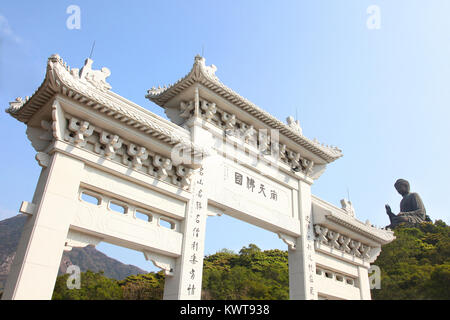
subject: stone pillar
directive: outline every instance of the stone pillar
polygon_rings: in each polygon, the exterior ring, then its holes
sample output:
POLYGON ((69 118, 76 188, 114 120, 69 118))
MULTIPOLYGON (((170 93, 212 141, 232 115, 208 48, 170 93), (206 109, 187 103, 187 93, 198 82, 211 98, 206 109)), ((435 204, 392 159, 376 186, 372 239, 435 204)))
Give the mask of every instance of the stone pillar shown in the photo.
POLYGON ((164 292, 164 300, 201 300, 201 294, 205 233, 207 213, 207 199, 205 189, 205 174, 206 170, 202 167, 194 174, 192 191, 193 196, 188 205, 188 207, 183 225, 183 244, 181 257, 177 259, 173 276, 166 276, 164 292))
POLYGON ((368 274, 368 269, 362 266, 358 266, 358 277, 360 292, 361 300, 371 300, 371 295, 369 279, 368 274))
POLYGON ((51 299, 65 244, 70 224, 76 211, 76 206, 73 200, 77 200, 80 179, 84 167, 84 163, 59 153, 54 153, 51 158, 49 166, 42 170, 33 199, 35 207, 33 214, 28 219, 24 227, 2 298, 4 300, 24 300, 47 300, 51 299))
POLYGON ((317 293, 315 285, 315 272, 314 249, 314 239, 311 203, 311 188, 310 183, 300 180, 298 194, 299 201, 298 206, 298 218, 300 221, 301 235, 297 238, 295 251, 293 248, 289 248, 288 254, 289 270, 289 292, 291 300, 306 300, 317 299, 317 293))
MULTIPOLYGON (((166 278, 164 293, 164 300, 201 300, 202 279, 204 252, 204 247, 208 200, 207 195, 208 182, 207 173, 209 169, 209 159, 197 159, 197 164, 202 166, 196 170, 193 178, 191 187, 192 197, 187 207, 186 217, 183 224, 183 244, 181 257, 177 259, 174 271, 174 275, 166 278)), ((206 148, 212 145, 211 133, 202 128, 202 120, 198 117, 194 117, 187 122, 191 130, 192 141, 206 148)), ((196 110, 198 110, 198 92, 196 92, 196 110)))

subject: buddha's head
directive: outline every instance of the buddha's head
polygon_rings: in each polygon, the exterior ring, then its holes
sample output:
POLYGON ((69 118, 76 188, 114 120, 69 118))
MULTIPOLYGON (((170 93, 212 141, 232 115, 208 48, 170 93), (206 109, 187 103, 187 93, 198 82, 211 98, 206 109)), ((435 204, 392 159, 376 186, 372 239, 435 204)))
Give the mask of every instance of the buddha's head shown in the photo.
POLYGON ((404 196, 408 194, 410 190, 410 186, 408 181, 403 179, 399 179, 395 182, 394 186, 400 195, 404 196))

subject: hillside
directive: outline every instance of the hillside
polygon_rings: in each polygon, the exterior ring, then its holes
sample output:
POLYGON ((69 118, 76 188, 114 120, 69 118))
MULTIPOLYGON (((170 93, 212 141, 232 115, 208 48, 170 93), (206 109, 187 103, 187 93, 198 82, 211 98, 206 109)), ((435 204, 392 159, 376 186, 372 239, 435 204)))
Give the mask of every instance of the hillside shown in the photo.
MULTIPOLYGON (((100 251, 96 250, 94 246, 89 246, 85 248, 74 248, 69 252, 64 252, 61 262, 59 273, 61 274, 65 273, 67 266, 72 264, 79 266, 82 272, 89 270, 95 272, 103 271, 105 276, 111 278, 121 280, 131 275, 142 274, 147 272, 139 268, 132 265, 127 265, 120 262, 107 256, 100 251)), ((0 289, 3 287, 10 269, 21 234, 26 219, 26 215, 18 215, 0 222, 0 289)))
POLYGON ((439 219, 434 223, 423 223, 414 228, 399 227, 394 230, 397 239, 391 243, 383 247, 382 251, 375 263, 381 270, 381 290, 372 290, 372 298, 376 300, 427 300, 431 299, 450 300, 450 227, 439 219))

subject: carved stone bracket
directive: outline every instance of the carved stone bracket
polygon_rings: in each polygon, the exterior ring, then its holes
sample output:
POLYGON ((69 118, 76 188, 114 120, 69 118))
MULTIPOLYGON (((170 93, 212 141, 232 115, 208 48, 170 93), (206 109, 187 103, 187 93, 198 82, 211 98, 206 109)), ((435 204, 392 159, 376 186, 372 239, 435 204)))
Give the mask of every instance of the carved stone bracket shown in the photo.
POLYGON ((180 105, 180 111, 181 109, 180 117, 186 119, 190 118, 192 116, 194 109, 194 100, 187 102, 181 102, 180 105))
POLYGON ((364 244, 347 236, 319 225, 315 225, 314 229, 316 237, 316 241, 329 247, 352 255, 353 256, 366 260, 371 259, 372 255, 372 251, 375 252, 374 248, 364 244))
POLYGON ((36 160, 41 167, 46 168, 50 163, 50 156, 46 153, 42 152, 38 152, 35 157, 36 160))
POLYGON ((86 138, 92 135, 94 131, 94 127, 89 122, 80 120, 74 117, 72 117, 69 122, 68 129, 65 134, 65 140, 76 145, 83 148, 86 144, 86 138))
POLYGON ((204 118, 208 121, 209 121, 213 118, 217 111, 216 105, 215 103, 211 103, 205 100, 201 100, 201 108, 204 114, 204 118))
POLYGON ((96 152, 104 156, 108 159, 112 159, 116 153, 122 145, 122 139, 120 139, 118 135, 114 135, 109 133, 105 131, 101 131, 99 141, 95 146, 95 152, 96 152))
POLYGON ((176 173, 178 177, 178 178, 175 179, 180 183, 182 188, 186 189, 190 187, 191 184, 194 171, 192 169, 182 166, 184 165, 179 165, 177 168, 176 173))
POLYGON ((314 226, 317 239, 315 240, 317 240, 324 244, 328 244, 327 234, 328 232, 328 228, 322 227, 318 225, 316 225, 314 226))
POLYGON ((20 213, 26 214, 30 216, 34 214, 36 211, 36 205, 33 203, 27 201, 23 201, 19 210, 20 213))
POLYGON ((73 247, 85 247, 89 245, 93 245, 95 246, 103 240, 100 238, 85 234, 76 231, 70 230, 69 231, 65 244, 65 251, 71 251, 73 247))
POLYGON ((166 276, 174 276, 175 258, 165 256, 152 252, 147 251, 143 251, 144 256, 147 261, 151 261, 154 265, 164 271, 164 272, 166 276))
POLYGON ((139 147, 134 144, 129 144, 127 151, 127 154, 132 158, 131 163, 132 161, 132 167, 135 169, 140 169, 142 166, 142 161, 146 160, 148 157, 148 153, 145 147, 139 147))
POLYGON ((163 179, 167 177, 169 173, 167 172, 172 169, 172 162, 169 158, 164 158, 158 155, 155 155, 153 159, 153 164, 157 169, 157 174, 159 178, 163 179))
POLYGON ((221 118, 223 122, 224 120, 224 130, 230 132, 235 128, 236 122, 236 116, 234 115, 229 114, 225 112, 222 112, 222 116, 221 118))
POLYGON ((288 245, 289 249, 294 250, 296 250, 296 238, 293 237, 285 234, 283 233, 277 233, 278 237, 286 244, 288 245))
MULTIPOLYGON (((289 166, 295 172, 301 172, 315 179, 319 177, 326 167, 319 164, 316 169, 316 164, 312 160, 302 157, 300 153, 287 149, 286 145, 280 144, 276 141, 272 141, 272 138, 266 133, 260 131, 258 135, 253 125, 244 122, 237 118, 235 114, 228 113, 224 110, 217 107, 216 103, 210 102, 204 99, 199 99, 201 116, 204 120, 217 126, 223 130, 226 135, 236 137, 245 143, 258 148, 261 153, 267 155, 273 155, 289 166)), ((195 100, 189 101, 181 101, 178 112, 171 113, 174 119, 189 119, 194 116, 195 106, 195 100)), ((289 126, 297 133, 301 133, 301 129, 299 123, 289 116, 288 121, 289 126)))
MULTIPOLYGON (((182 164, 174 165, 170 159, 154 153, 144 147, 128 141, 123 140, 121 137, 115 134, 93 126, 88 122, 69 115, 65 115, 65 128, 62 129, 65 133, 64 138, 68 142, 95 153, 109 160, 116 161, 133 169, 173 184, 187 191, 190 187, 192 180, 193 169, 182 164)), ((49 161, 49 157, 44 154, 39 153, 36 157, 39 162, 42 166, 48 165, 49 161)))
POLYGON ((48 167, 50 158, 47 153, 44 152, 50 145, 54 139, 54 135, 52 123, 43 119, 40 123, 40 127, 34 127, 28 126, 26 132, 27 136, 31 143, 33 147, 37 152, 35 158, 41 167, 48 167))

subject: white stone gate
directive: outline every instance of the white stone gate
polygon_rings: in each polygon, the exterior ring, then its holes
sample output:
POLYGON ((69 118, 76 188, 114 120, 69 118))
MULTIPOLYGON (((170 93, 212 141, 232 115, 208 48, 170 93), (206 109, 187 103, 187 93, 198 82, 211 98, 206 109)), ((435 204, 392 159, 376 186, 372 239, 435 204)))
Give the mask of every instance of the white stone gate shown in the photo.
POLYGON ((42 170, 32 202, 22 202, 20 212, 29 214, 2 299, 51 299, 63 251, 103 241, 139 251, 167 274, 163 299, 200 299, 206 220, 208 216, 224 213, 276 233, 288 245, 290 299, 370 299, 368 269, 381 250, 381 246, 393 240, 392 232, 364 224, 356 219, 350 203, 344 200, 340 209, 311 195, 311 184, 324 172, 326 165, 342 156, 340 149, 322 145, 303 136, 299 123, 289 117, 286 125, 222 84, 216 76, 216 66, 206 66, 203 58, 197 55, 191 72, 172 86, 149 90, 147 98, 164 108, 170 122, 112 92, 106 79, 110 74, 109 69, 92 70, 92 60, 88 59, 82 69, 70 69, 57 54, 49 58, 45 80, 32 97, 11 102, 7 112, 27 126, 27 135, 36 151, 36 158, 42 170), (148 221, 137 219, 137 214, 148 215, 148 221), (162 227, 161 221, 168 223, 170 228, 162 227))

